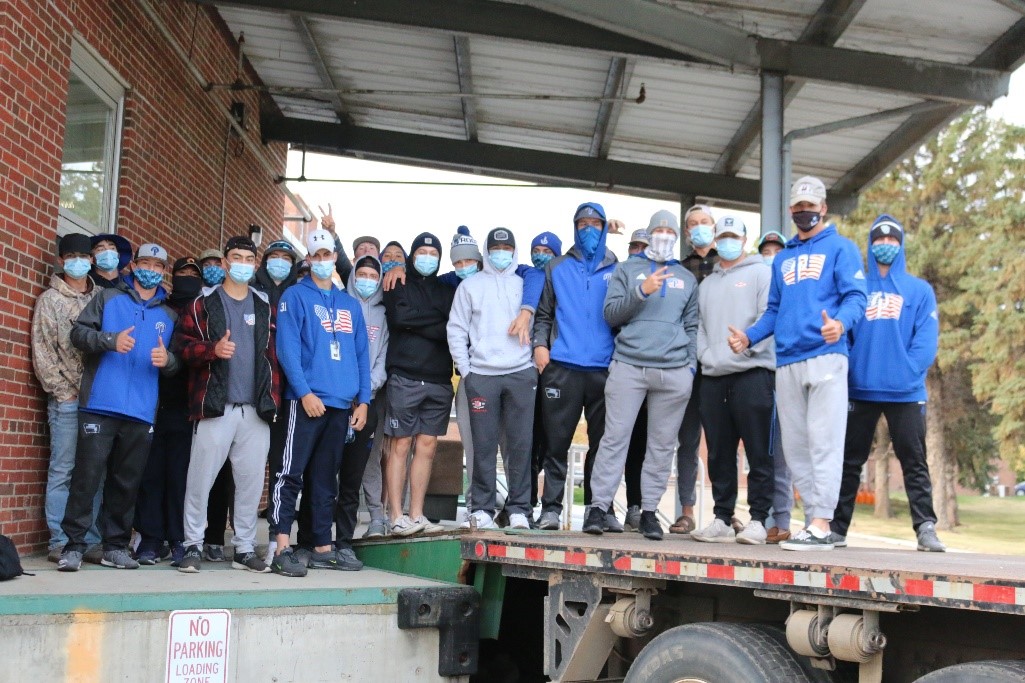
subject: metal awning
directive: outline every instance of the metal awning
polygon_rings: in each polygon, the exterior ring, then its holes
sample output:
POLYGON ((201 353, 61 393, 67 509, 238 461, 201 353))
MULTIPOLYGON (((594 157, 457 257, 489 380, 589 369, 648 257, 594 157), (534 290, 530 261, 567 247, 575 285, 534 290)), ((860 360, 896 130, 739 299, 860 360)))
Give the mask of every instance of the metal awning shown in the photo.
POLYGON ((802 130, 789 138, 793 175, 814 174, 827 182, 832 209, 848 209, 859 191, 961 111, 1005 95, 1010 73, 1025 60, 1025 3, 1020 0, 779 0, 770 4, 722 0, 198 0, 216 7, 234 35, 244 35, 244 50, 274 105, 261 121, 264 138, 304 145, 311 150, 660 197, 699 198, 743 206, 766 204, 759 180, 769 168, 782 169, 782 133, 802 130), (784 110, 782 125, 766 117, 762 94, 767 82, 781 84, 771 95, 784 110), (771 159, 762 160, 759 139, 766 124, 774 128, 771 159))

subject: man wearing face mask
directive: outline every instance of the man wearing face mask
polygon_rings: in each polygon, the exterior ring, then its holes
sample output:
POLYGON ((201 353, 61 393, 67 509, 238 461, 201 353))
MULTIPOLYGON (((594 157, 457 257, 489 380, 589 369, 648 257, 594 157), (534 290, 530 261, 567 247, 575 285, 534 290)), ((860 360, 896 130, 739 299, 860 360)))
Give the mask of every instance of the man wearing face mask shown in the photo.
MULTIPOLYGON (((63 267, 63 273, 52 275, 49 287, 37 299, 32 318, 32 360, 35 374, 47 396, 51 451, 47 479, 45 513, 50 534, 48 560, 57 562, 67 538, 61 527, 67 501, 77 442, 79 386, 83 371, 82 355, 72 344, 70 337, 73 322, 99 290, 89 276, 93 260, 89 236, 79 233, 72 233, 60 238, 58 251, 63 267)), ((101 539, 93 522, 86 536, 87 543, 93 547, 101 539)), ((98 512, 100 498, 98 494, 95 507, 98 512)))
POLYGON ((130 243, 124 237, 114 234, 99 234, 91 237, 91 250, 93 258, 93 268, 89 274, 90 278, 95 285, 102 288, 116 288, 121 280, 121 272, 129 263, 132 259, 132 251, 130 243))
POLYGON ((857 247, 824 221, 827 209, 825 185, 818 178, 802 177, 792 185, 790 200, 791 216, 799 232, 773 262, 771 286, 766 311, 755 324, 743 330, 730 325, 728 343, 733 353, 739 353, 775 334, 777 405, 786 460, 809 520, 807 527, 779 545, 785 550, 833 550, 829 527, 838 498, 843 460, 847 399, 848 346, 846 333, 864 316, 866 302, 865 277, 857 247))
POLYGON ((937 536, 926 450, 926 374, 937 356, 939 325, 935 293, 927 282, 905 272, 904 228, 892 215, 882 214, 874 222, 869 232, 868 269, 867 274, 868 302, 865 315, 851 330, 849 397, 843 471, 838 503, 831 524, 833 542, 844 547, 854 509, 861 471, 871 451, 873 437, 880 415, 885 416, 893 448, 901 464, 918 551, 944 552, 946 548, 937 536))
MULTIPOLYGON (((192 438, 192 430, 188 418, 188 372, 180 372, 170 377, 161 376, 159 382, 159 402, 153 440, 140 486, 135 509, 134 528, 142 537, 136 552, 136 560, 142 565, 154 565, 162 559, 164 542, 170 545, 171 566, 177 566, 184 556, 184 544, 183 509, 192 438)), ((202 286, 199 268, 196 259, 184 257, 176 261, 172 270, 172 291, 166 303, 182 320, 187 308, 200 293, 202 286)))
POLYGON ((392 439, 387 460, 386 482, 392 535, 405 536, 421 532, 429 522, 422 512, 438 436, 446 434, 453 397, 451 381, 452 361, 447 342, 446 325, 456 289, 441 282, 437 276, 442 249, 441 241, 432 233, 421 233, 414 239, 406 266, 406 279, 384 294, 390 338, 386 362, 388 376, 385 433, 392 439), (414 438, 416 444, 409 475, 411 492, 409 514, 403 514, 402 503, 406 480, 406 458, 414 438))
POLYGON ((764 233, 758 243, 757 249, 759 254, 763 259, 764 263, 771 266, 776 255, 785 248, 786 240, 784 236, 778 231, 769 231, 764 233))
MULTIPOLYGON (((589 447, 584 466, 585 505, 591 505, 591 473, 595 456, 605 428, 605 384, 614 346, 612 331, 602 315, 608 284, 616 267, 617 257, 605 246, 608 227, 603 206, 590 202, 579 205, 574 214, 574 246, 564 255, 547 263, 545 286, 536 312, 533 333, 534 362, 541 374, 546 450, 543 465, 545 480, 538 529, 559 530, 570 445, 583 409, 586 420, 589 447)), ((606 522, 611 530, 623 530, 621 525, 611 512, 606 522)))
POLYGON ((267 295, 250 286, 257 265, 256 246, 248 236, 235 236, 226 241, 224 267, 229 275, 221 286, 206 289, 190 304, 175 337, 175 345, 189 369, 189 419, 195 423, 184 505, 185 555, 178 567, 181 572, 192 573, 200 571, 209 494, 224 463, 230 461, 235 490, 233 522, 234 530, 232 568, 263 573, 269 571, 265 562, 255 554, 256 527, 269 441, 269 424, 276 419, 279 397, 279 379, 271 321, 271 311, 267 295))
POLYGON ((214 287, 221 284, 225 280, 226 272, 223 266, 224 255, 220 250, 213 248, 204 250, 200 255, 199 262, 203 283, 208 287, 214 287))
POLYGON ((484 529, 495 527, 496 499, 496 465, 500 434, 504 440, 502 450, 508 486, 505 509, 509 514, 511 529, 529 529, 530 503, 530 432, 538 375, 532 366, 530 348, 508 333, 508 321, 519 310, 524 282, 516 273, 515 238, 507 228, 497 228, 489 232, 486 243, 488 254, 482 273, 464 282, 457 291, 447 326, 448 344, 468 397, 474 461, 469 502, 470 519, 463 526, 484 529))
POLYGON ((128 548, 137 493, 150 448, 158 403, 158 376, 176 374, 180 361, 168 348, 177 315, 166 305, 166 293, 161 286, 168 255, 163 248, 153 243, 140 245, 130 273, 118 287, 101 290, 85 307, 71 329, 71 343, 83 353, 84 367, 79 397, 78 433, 75 461, 62 528, 68 539, 58 563, 58 571, 73 572, 79 570, 87 544, 86 535, 93 523, 95 497, 103 481, 103 501, 97 525, 103 535, 102 565, 125 569, 139 568, 128 548))
POLYGON ((668 484, 678 427, 690 396, 697 359, 696 353, 698 314, 696 279, 674 257, 679 234, 677 217, 667 210, 652 215, 648 228, 649 244, 642 258, 631 258, 618 266, 609 285, 603 308, 604 317, 609 326, 617 330, 614 351, 604 392, 607 405, 615 404, 616 408, 605 412, 605 427, 592 474, 592 504, 586 514, 583 527, 585 533, 600 535, 605 529, 607 512, 611 507, 624 473, 628 447, 639 410, 646 399, 648 412, 646 447, 641 478, 642 501, 638 525, 640 533, 650 540, 661 540, 664 533, 655 513, 668 484))

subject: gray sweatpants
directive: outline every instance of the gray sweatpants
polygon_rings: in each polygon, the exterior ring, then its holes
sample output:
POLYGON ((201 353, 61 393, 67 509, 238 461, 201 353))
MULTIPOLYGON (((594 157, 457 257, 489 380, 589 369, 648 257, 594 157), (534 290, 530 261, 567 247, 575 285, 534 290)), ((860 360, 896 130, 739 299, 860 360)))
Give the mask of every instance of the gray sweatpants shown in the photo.
POLYGON ((848 399, 848 358, 839 354, 827 354, 777 368, 776 376, 776 395, 785 457, 807 517, 831 520, 838 500, 843 461, 848 399))
POLYGON ((689 367, 669 368, 646 368, 612 360, 605 388, 606 405, 604 434, 601 440, 591 475, 591 505, 607 510, 612 504, 624 473, 628 445, 636 417, 645 398, 648 402, 648 423, 647 444, 641 477, 642 511, 655 511, 666 490, 674 456, 679 426, 692 391, 693 375, 689 367))
POLYGON ((467 509, 472 511, 471 504, 474 458, 474 451, 469 411, 465 378, 461 378, 455 394, 455 402, 456 420, 464 453, 464 459, 467 482, 467 487, 464 494, 467 509))
POLYGON ((473 464, 469 507, 471 511, 482 510, 493 516, 497 505, 497 455, 499 448, 499 435, 504 433, 506 437, 502 452, 508 491, 505 508, 508 513, 531 514, 530 495, 532 430, 538 374, 534 367, 510 374, 493 376, 489 375, 471 374, 461 381, 460 390, 465 383, 473 447, 473 464))
POLYGON ((378 420, 372 448, 365 468, 362 483, 362 489, 364 498, 371 521, 387 521, 387 515, 383 505, 383 475, 381 459, 384 445, 385 403, 383 389, 375 397, 372 409, 379 411, 378 420))
POLYGON ((790 526, 791 514, 794 502, 792 477, 786 462, 781 440, 778 417, 777 415, 773 429, 771 454, 773 459, 774 469, 774 490, 770 515, 766 522, 767 527, 774 526, 788 530, 790 526))
POLYGON ((226 460, 230 460, 235 487, 233 525, 235 534, 232 543, 235 553, 253 552, 255 544, 259 503, 264 489, 264 479, 270 436, 269 425, 260 418, 254 405, 227 405, 223 417, 203 419, 197 423, 192 442, 184 505, 184 542, 186 547, 194 545, 202 547, 207 519, 207 502, 213 483, 226 460))

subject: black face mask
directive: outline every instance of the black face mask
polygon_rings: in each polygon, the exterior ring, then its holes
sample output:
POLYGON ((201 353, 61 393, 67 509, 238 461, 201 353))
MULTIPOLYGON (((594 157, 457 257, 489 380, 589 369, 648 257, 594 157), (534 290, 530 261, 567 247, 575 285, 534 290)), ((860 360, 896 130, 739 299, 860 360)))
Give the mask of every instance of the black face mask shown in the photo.
POLYGON ((170 297, 171 301, 183 301, 195 299, 199 294, 203 284, 201 278, 195 276, 183 275, 176 275, 172 277, 172 293, 170 297))
POLYGON ((816 211, 800 211, 792 214, 792 219, 797 228, 802 232, 808 232, 814 229, 820 222, 822 218, 821 214, 816 211))

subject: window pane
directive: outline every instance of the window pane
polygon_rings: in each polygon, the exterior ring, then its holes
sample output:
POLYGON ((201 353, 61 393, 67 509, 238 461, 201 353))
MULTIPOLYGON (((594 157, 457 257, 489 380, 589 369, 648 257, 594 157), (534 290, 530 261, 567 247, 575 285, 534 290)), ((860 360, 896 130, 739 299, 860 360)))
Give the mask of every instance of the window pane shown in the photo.
POLYGON ((100 97, 73 72, 70 78, 66 127, 63 150, 60 201, 60 207, 73 212, 99 229, 105 229, 109 188, 112 130, 114 123, 115 109, 100 97))

